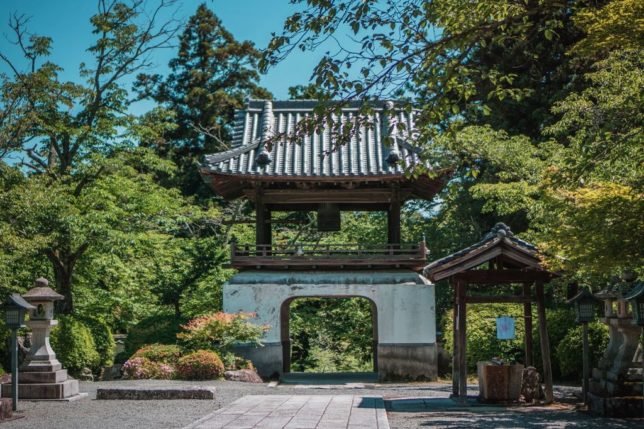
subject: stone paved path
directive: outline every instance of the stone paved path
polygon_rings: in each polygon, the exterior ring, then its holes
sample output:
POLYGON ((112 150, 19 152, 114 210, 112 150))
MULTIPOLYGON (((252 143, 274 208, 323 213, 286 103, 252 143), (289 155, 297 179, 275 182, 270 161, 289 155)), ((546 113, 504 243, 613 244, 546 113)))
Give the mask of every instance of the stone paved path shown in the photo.
POLYGON ((382 396, 326 395, 247 395, 199 420, 183 429, 240 429, 244 428, 279 429, 389 429, 384 403, 382 396))

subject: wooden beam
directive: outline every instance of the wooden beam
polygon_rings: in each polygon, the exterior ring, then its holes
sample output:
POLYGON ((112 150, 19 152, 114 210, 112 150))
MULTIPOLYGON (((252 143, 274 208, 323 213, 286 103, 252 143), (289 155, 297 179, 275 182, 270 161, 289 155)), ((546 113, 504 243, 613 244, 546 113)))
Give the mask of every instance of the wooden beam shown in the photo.
MULTIPOLYGON (((533 352, 532 319, 532 312, 531 301, 526 301, 523 306, 524 314, 525 340, 524 342, 525 350, 525 367, 532 366, 533 352)), ((526 282, 523 286, 523 297, 530 297, 531 291, 531 284, 526 282)))
POLYGON ((466 302, 472 304, 498 303, 517 303, 522 304, 529 303, 533 300, 530 296, 526 297, 522 296, 509 296, 505 295, 501 296, 489 296, 478 295, 474 296, 466 296, 466 302))
POLYGON ((532 270, 528 271, 520 270, 470 270, 455 274, 454 277, 459 280, 467 281, 469 283, 479 284, 506 283, 531 283, 537 281, 547 281, 552 278, 552 274, 546 271, 538 271, 532 270))
POLYGON ((546 323, 546 318, 544 298, 544 287, 542 282, 536 282, 536 289, 537 307, 539 322, 539 330, 543 369, 543 376, 545 387, 545 399, 546 403, 553 403, 553 382, 551 365, 550 346, 546 323))
MULTIPOLYGON (((368 189, 317 189, 313 190, 291 189, 265 189, 263 195, 264 203, 269 204, 291 204, 312 203, 316 204, 323 203, 355 203, 359 202, 372 204, 375 203, 391 203, 393 196, 393 192, 391 189, 372 188, 368 189)), ((401 189, 402 197, 408 197, 409 192, 401 189)), ((246 195, 253 198, 257 195, 253 192, 246 195)))

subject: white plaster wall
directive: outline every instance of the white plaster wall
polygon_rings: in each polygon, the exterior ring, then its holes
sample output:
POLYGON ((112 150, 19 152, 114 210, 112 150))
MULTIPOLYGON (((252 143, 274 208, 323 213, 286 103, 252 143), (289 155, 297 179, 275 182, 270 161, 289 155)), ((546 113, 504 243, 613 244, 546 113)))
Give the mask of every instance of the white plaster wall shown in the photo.
POLYGON ((283 302, 290 298, 314 296, 337 297, 358 296, 368 298, 376 304, 378 316, 378 339, 380 344, 421 344, 436 343, 435 310, 435 296, 434 285, 422 276, 412 272, 341 272, 335 273, 323 272, 281 273, 257 271, 239 273, 224 285, 224 312, 253 312, 257 314, 256 322, 271 326, 264 338, 265 343, 280 343, 280 309, 283 302))

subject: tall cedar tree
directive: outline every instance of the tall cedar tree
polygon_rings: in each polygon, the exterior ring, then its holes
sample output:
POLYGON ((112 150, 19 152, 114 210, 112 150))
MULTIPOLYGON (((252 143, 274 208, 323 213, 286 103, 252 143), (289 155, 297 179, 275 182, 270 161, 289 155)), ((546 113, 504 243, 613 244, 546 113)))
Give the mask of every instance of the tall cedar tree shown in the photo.
POLYGON ((229 126, 232 122, 235 110, 243 107, 245 98, 270 98, 272 94, 258 85, 259 75, 257 69, 260 54, 251 41, 237 41, 224 27, 221 21, 205 4, 201 4, 194 15, 190 18, 180 38, 179 50, 176 57, 169 62, 171 73, 165 79, 157 74, 151 75, 139 74, 135 88, 142 98, 150 98, 170 110, 175 117, 177 127, 168 131, 162 144, 157 144, 155 150, 161 155, 173 159, 182 171, 182 188, 185 194, 207 196, 211 195, 200 180, 194 162, 203 154, 227 149, 230 136, 229 126))

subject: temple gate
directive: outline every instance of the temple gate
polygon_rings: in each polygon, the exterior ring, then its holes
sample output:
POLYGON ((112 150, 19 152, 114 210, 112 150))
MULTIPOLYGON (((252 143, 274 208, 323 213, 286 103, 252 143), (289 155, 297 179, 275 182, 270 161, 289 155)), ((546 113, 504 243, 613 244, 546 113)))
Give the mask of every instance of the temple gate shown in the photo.
MULTIPOLYGON (((302 297, 363 297, 370 300, 376 311, 376 369, 381 379, 436 379, 436 342, 434 285, 418 273, 427 263, 425 243, 402 243, 400 231, 400 208, 409 199, 432 199, 445 183, 445 172, 407 177, 404 169, 421 164, 418 150, 407 143, 414 128, 413 115, 396 109, 392 102, 378 102, 368 120, 374 127, 361 126, 348 143, 337 146, 330 126, 299 139, 290 138, 300 119, 313 115, 315 101, 250 101, 246 109, 236 113, 232 150, 207 156, 200 171, 203 177, 217 193, 227 199, 246 198, 255 206, 255 243, 231 243, 231 265, 240 271, 224 285, 224 310, 228 312, 256 312, 258 323, 271 326, 263 340, 265 347, 238 349, 254 362, 261 375, 270 376, 289 371, 290 342, 285 324, 289 301, 302 297), (387 235, 379 245, 368 246, 361 243, 339 244, 300 243, 288 244, 273 242, 272 213, 277 212, 318 212, 318 231, 338 231, 341 227, 340 211, 383 211, 387 213, 387 235)), ((360 105, 350 104, 342 108, 337 121, 356 121, 360 105)), ((423 164, 425 171, 432 171, 432 165, 423 164)))

